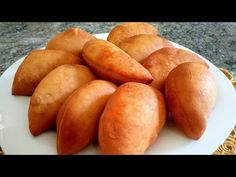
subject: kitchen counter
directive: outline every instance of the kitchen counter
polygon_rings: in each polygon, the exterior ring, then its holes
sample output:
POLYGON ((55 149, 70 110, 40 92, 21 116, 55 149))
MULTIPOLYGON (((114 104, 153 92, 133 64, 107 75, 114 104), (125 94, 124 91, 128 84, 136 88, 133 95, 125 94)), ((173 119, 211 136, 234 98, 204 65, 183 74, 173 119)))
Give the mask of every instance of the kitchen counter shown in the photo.
MULTIPOLYGON (((236 77, 236 23, 202 23, 190 22, 186 23, 160 22, 151 23, 159 28, 161 35, 172 41, 180 44, 198 53, 206 58, 219 67, 223 67, 231 71, 236 77)), ((57 33, 64 30, 69 27, 77 26, 82 28, 93 34, 108 32, 118 23, 99 23, 95 22, 83 23, 60 22, 52 23, 42 23, 34 22, 28 23, 10 22, 8 23, 0 23, 0 49, 1 53, 0 58, 0 75, 13 63, 33 49, 43 47, 50 38, 51 38, 57 33)))

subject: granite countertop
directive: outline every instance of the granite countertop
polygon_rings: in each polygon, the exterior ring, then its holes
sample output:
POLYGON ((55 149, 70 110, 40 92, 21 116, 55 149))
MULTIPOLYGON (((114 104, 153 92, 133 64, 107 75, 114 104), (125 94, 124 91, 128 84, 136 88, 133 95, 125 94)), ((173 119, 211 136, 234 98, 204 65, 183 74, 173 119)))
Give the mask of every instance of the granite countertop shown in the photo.
MULTIPOLYGON (((160 22, 151 23, 159 28, 161 35, 194 51, 205 57, 218 67, 223 67, 231 71, 236 77, 236 23, 208 23, 190 22, 186 23, 160 22)), ((33 49, 43 47, 50 38, 57 33, 69 27, 79 26, 91 33, 101 33, 108 32, 118 23, 90 22, 82 23, 70 22, 42 23, 34 22, 28 23, 10 22, 8 23, 0 23, 0 49, 1 53, 0 58, 0 75, 13 63, 33 49)))
MULTIPOLYGON (((218 67, 222 67, 228 69, 236 78, 236 23, 216 23, 212 22, 208 23, 190 22, 179 23, 171 22, 154 22, 152 24, 159 28, 160 34, 164 37, 172 41, 182 45, 198 53, 210 61, 218 67)), ((32 23, 14 22, 0 23, 0 76, 11 65, 16 61, 25 55, 27 55, 31 50, 44 47, 48 40, 51 38, 57 33, 64 30, 69 27, 73 27, 77 26, 93 34, 100 33, 107 33, 118 23, 114 22, 110 23, 88 22, 84 23, 74 22, 58 22, 54 23, 36 22, 32 23)), ((223 149, 228 148, 231 152, 230 146, 233 141, 230 141, 224 145, 223 149)), ((229 135, 236 139, 236 129, 229 135)), ((233 142, 236 146, 236 141, 234 140, 233 142)), ((222 154, 222 150, 218 152, 222 154)))

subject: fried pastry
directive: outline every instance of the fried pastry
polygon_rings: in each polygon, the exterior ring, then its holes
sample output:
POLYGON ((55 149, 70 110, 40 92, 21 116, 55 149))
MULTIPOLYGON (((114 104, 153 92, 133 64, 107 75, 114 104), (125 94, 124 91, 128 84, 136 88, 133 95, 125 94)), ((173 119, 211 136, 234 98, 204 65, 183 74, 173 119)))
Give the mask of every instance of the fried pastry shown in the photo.
POLYGON ((157 35, 158 31, 154 26, 149 23, 139 22, 126 22, 124 23, 118 24, 117 26, 112 29, 108 36, 107 40, 112 43, 116 45, 118 45, 123 41, 129 38, 130 37, 140 34, 150 34, 157 35))
POLYGON ((82 62, 80 58, 79 57, 72 54, 64 51, 54 50, 34 50, 29 53, 17 70, 16 74, 15 75, 12 87, 12 95, 16 95, 31 96, 39 83, 48 73, 57 67, 64 64, 81 64, 82 62))
POLYGON ((115 91, 116 87, 113 83, 103 80, 94 80, 82 86, 72 93, 66 100, 60 110, 57 117, 57 148, 58 154, 74 154, 79 152, 83 149, 88 145, 92 143, 97 139, 98 129, 99 120, 106 103, 108 99, 115 91))
POLYGON ((166 99, 174 120, 177 125, 188 137, 192 139, 197 140, 202 136, 205 130, 207 125, 207 121, 210 114, 214 107, 216 99, 217 91, 214 75, 209 71, 207 67, 203 65, 198 63, 188 62, 177 66, 176 68, 171 71, 167 78, 165 87, 165 91, 166 99))
POLYGON ((136 154, 143 154, 148 147, 155 142, 160 131, 164 125, 166 118, 167 113, 165 104, 164 97, 161 92, 154 88, 150 86, 140 83, 130 82, 124 84, 118 88, 114 94, 110 97, 106 105, 103 113, 100 119, 99 128, 99 143, 101 151, 104 154, 122 155, 123 154, 129 155, 136 154))
POLYGON ((85 61, 89 66, 99 77, 103 79, 108 80, 117 84, 122 84, 126 82, 137 82, 144 83, 148 84, 152 82, 152 77, 150 73, 139 63, 119 48, 113 44, 107 41, 98 39, 94 39, 86 43, 83 49, 82 54, 85 61))
POLYGON ((46 76, 43 79, 36 88, 31 98, 28 112, 29 128, 32 135, 36 136, 52 128, 55 124, 57 114, 61 106, 68 96, 75 90, 84 84, 90 81, 95 79, 94 75, 86 66, 80 65, 61 65, 52 71, 46 76))

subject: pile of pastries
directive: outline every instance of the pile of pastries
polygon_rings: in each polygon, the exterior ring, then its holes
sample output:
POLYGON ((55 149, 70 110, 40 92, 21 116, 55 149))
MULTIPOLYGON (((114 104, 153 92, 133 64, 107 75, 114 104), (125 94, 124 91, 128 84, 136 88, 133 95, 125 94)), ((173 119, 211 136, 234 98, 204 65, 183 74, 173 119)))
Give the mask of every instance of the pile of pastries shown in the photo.
POLYGON ((198 56, 188 51, 174 47, 168 40, 158 35, 158 29, 148 23, 138 22, 119 23, 110 31, 107 40, 98 39, 80 28, 70 28, 56 35, 47 42, 46 49, 31 51, 20 65, 15 75, 12 87, 12 95, 19 96, 31 96, 28 113, 29 130, 34 137, 48 131, 56 131, 56 145, 58 154, 74 154, 78 153, 92 143, 98 143, 101 154, 143 154, 158 138, 160 132, 167 121, 167 117, 169 113, 177 126, 184 136, 197 140, 203 135, 207 125, 207 120, 215 104, 217 91, 214 75, 209 71, 209 65, 198 56))

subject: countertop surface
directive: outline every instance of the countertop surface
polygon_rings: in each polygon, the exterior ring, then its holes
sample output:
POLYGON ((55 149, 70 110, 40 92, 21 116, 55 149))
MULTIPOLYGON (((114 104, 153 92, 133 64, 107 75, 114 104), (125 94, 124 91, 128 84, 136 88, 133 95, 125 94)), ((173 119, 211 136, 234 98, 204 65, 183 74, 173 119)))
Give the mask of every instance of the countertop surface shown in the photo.
MULTIPOLYGON (((154 22, 152 24, 158 27, 162 36, 172 41, 180 44, 198 53, 219 67, 223 67, 229 70, 236 76, 236 23, 214 23, 185 22, 181 23, 165 22, 154 22)), ((57 33, 64 30, 69 27, 73 27, 77 26, 93 34, 109 32, 117 23, 91 22, 82 23, 76 22, 67 22, 45 23, 33 22, 27 23, 13 22, 5 23, 0 23, 0 49, 1 53, 0 58, 0 75, 12 64, 20 58, 25 55, 33 49, 44 47, 48 40, 54 36, 57 33)))
MULTIPOLYGON (((210 61, 218 67, 222 67, 228 70, 236 77, 236 23, 218 23, 212 22, 208 23, 190 22, 177 23, 171 22, 154 22, 153 25, 159 28, 160 35, 170 40, 186 47, 198 53, 210 61)), ((118 23, 114 22, 110 23, 100 22, 82 22, 84 23, 76 22, 57 22, 53 23, 37 22, 5 22, 0 24, 0 75, 11 65, 16 61, 25 55, 27 55, 31 50, 44 47, 48 40, 53 37, 56 33, 60 32, 70 27, 79 27, 93 34, 102 33, 107 33, 118 23)), ((225 142, 218 150, 215 154, 236 154, 236 127, 229 137, 225 142)))

